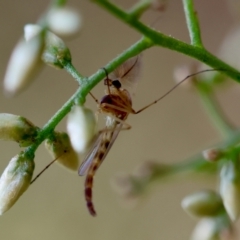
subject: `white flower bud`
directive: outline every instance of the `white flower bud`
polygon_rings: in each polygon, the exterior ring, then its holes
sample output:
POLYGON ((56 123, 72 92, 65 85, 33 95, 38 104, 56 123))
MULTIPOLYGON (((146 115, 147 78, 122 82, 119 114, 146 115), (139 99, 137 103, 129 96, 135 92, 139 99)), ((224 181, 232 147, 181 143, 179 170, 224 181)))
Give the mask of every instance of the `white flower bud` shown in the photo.
POLYGON ((181 203, 182 207, 189 215, 197 217, 201 217, 216 216, 220 211, 224 210, 222 200, 219 194, 211 190, 205 190, 190 195, 184 198, 181 203))
POLYGON ((26 24, 24 27, 24 37, 26 41, 28 41, 37 36, 40 34, 41 34, 42 30, 43 30, 42 27, 38 26, 40 25, 34 24, 26 24))
POLYGON ((48 31, 46 34, 45 39, 45 47, 44 51, 42 55, 42 60, 49 65, 56 68, 61 69, 64 67, 63 63, 66 62, 71 62, 71 55, 69 50, 63 40, 51 32, 48 31))
POLYGON ((38 128, 28 120, 26 118, 19 116, 11 114, 5 113, 0 113, 0 139, 3 140, 10 140, 18 142, 21 147, 27 146, 33 142, 37 134, 38 128))
POLYGON ((78 156, 77 154, 73 149, 71 145, 69 137, 68 137, 67 133, 65 133, 55 132, 53 137, 51 139, 47 139, 45 143, 46 148, 49 152, 53 159, 57 158, 57 162, 63 166, 71 170, 77 170, 77 169, 79 165, 78 156))
POLYGON ((96 132, 96 119, 94 114, 91 110, 86 108, 82 106, 74 106, 71 112, 69 113, 67 123, 67 129, 70 139, 72 145, 75 151, 79 153, 82 153, 88 148, 94 137, 96 132))
POLYGON ((68 37, 74 35, 78 33, 81 27, 82 22, 81 15, 75 10, 71 8, 67 7, 63 7, 61 8, 53 8, 49 13, 47 17, 48 25, 49 29, 56 34, 62 36, 62 37, 66 36, 68 37))
POLYGON ((234 232, 229 218, 225 215, 224 214, 217 217, 209 218, 204 218, 200 220, 195 228, 191 237, 191 240, 231 240, 235 239, 234 236, 234 232))
POLYGON ((221 170, 220 179, 220 193, 222 197, 225 208, 228 214, 232 221, 236 221, 238 219, 240 212, 240 163, 238 159, 234 161, 229 160, 229 161, 225 163, 221 170))
POLYGON ((40 69, 42 65, 41 58, 43 47, 43 38, 42 34, 38 34, 37 36, 33 37, 28 41, 21 39, 18 43, 14 49, 10 58, 4 80, 4 88, 7 94, 13 95, 17 93, 23 89, 33 78, 37 74, 40 69))
POLYGON ((0 213, 1 215, 13 206, 18 199, 27 189, 29 187, 32 176, 34 169, 34 163, 33 159, 29 159, 24 156, 23 154, 19 154, 12 158, 7 167, 4 171, 0 179, 0 213))

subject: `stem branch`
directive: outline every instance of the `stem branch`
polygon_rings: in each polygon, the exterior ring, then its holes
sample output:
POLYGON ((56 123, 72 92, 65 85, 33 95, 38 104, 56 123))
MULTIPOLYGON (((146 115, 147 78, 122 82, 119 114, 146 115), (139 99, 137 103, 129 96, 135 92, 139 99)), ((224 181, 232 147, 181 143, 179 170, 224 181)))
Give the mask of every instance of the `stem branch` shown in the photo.
POLYGON ((197 16, 197 12, 194 10, 193 1, 193 0, 183 0, 183 3, 184 9, 187 25, 189 31, 191 42, 191 44, 197 47, 203 47, 201 38, 201 34, 198 20, 197 16))

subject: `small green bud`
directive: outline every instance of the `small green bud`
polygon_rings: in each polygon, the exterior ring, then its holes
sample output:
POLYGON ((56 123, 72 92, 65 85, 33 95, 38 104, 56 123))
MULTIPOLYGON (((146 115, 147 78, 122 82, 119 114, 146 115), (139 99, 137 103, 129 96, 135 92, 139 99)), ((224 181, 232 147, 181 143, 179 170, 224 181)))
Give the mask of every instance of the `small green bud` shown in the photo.
POLYGON ((34 169, 34 163, 33 159, 29 158, 28 158, 22 153, 21 153, 13 157, 4 171, 0 179, 0 213, 1 215, 13 206, 20 196, 26 191, 30 184, 34 169))
POLYGON ((73 149, 71 145, 69 137, 67 133, 61 132, 63 133, 58 132, 54 132, 54 136, 50 139, 45 140, 45 146, 48 151, 52 157, 53 159, 57 158, 57 162, 67 168, 76 171, 79 165, 78 156, 77 154, 73 149))
POLYGON ((220 193, 222 197, 225 208, 230 217, 232 221, 236 221, 238 219, 240 212, 240 163, 238 158, 237 160, 233 161, 230 160, 225 163, 221 170, 220 179, 220 193))
POLYGON ((30 122, 30 121, 23 117, 11 114, 5 113, 0 113, 0 139, 5 140, 10 140, 18 142, 21 147, 25 147, 33 143, 38 131, 38 127, 37 127, 30 122))
POLYGON ((63 7, 58 7, 52 8, 48 14, 47 19, 49 29, 56 34, 61 36, 64 37, 70 37, 78 33, 81 27, 82 23, 81 15, 74 9, 65 6, 63 7))
POLYGON ((57 36, 51 32, 48 31, 46 34, 45 41, 45 48, 43 52, 42 59, 44 62, 53 67, 55 67, 59 69, 61 69, 64 67, 64 63, 67 62, 71 62, 71 55, 69 50, 62 39, 61 39, 57 36))
POLYGON ((213 149, 215 148, 211 149, 207 149, 202 152, 204 159, 210 162, 215 162, 221 159, 222 155, 223 155, 221 150, 217 149, 213 149))
POLYGON ((71 143, 73 147, 76 152, 81 153, 85 152, 88 148, 93 140, 96 132, 96 119, 94 113, 89 109, 82 106, 74 106, 68 116, 67 123, 67 129, 70 139, 71 143))
POLYGON ((181 203, 182 207, 189 215, 197 217, 201 217, 216 216, 220 211, 224 210, 222 200, 219 194, 211 190, 205 190, 190 195, 184 198, 181 203))

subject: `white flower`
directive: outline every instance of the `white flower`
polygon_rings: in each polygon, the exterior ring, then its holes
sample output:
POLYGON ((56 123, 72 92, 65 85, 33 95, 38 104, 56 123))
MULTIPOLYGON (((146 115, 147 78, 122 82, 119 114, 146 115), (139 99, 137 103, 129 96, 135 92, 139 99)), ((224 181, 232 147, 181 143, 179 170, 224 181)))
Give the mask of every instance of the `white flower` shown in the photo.
POLYGON ((42 27, 38 26, 40 25, 34 24, 26 24, 24 27, 24 37, 26 41, 28 41, 37 36, 40 34, 41 34, 42 30, 42 27))
POLYGON ((76 152, 81 153, 85 151, 89 146, 93 139, 95 135, 96 129, 96 121, 95 116, 91 110, 84 107, 78 106, 74 106, 71 112, 69 113, 67 123, 67 129, 70 139, 71 143, 73 147, 76 152))
POLYGON ((237 160, 233 161, 230 160, 224 164, 221 170, 220 189, 220 193, 222 197, 225 208, 228 214, 232 221, 236 221, 238 219, 240 212, 240 163, 238 158, 237 160))
POLYGON ((53 137, 51 139, 47 139, 45 143, 45 146, 52 157, 52 158, 56 159, 57 157, 57 162, 63 166, 69 169, 74 171, 77 170, 77 169, 79 165, 78 156, 76 152, 73 149, 68 136, 67 133, 61 132, 55 132, 53 137))
POLYGON ((30 82, 40 69, 41 65, 41 56, 43 48, 43 38, 42 34, 38 34, 27 41, 25 39, 21 39, 18 43, 14 49, 10 58, 4 80, 4 88, 7 94, 13 95, 17 93, 21 90, 30 82))
POLYGON ((34 168, 34 163, 33 159, 28 159, 22 155, 20 154, 12 158, 7 167, 4 171, 0 179, 0 215, 1 215, 13 206, 18 199, 27 189, 29 187, 33 172, 34 168))
POLYGON ((38 128, 27 119, 23 117, 11 114, 5 113, 0 113, 0 139, 5 140, 10 140, 18 142, 21 146, 26 146, 33 142, 34 138, 37 134, 38 128))
POLYGON ((66 36, 68 37, 74 35, 78 33, 81 27, 82 23, 81 15, 75 10, 71 8, 67 7, 63 7, 59 8, 53 8, 49 13, 47 17, 48 25, 49 29, 53 32, 63 37, 66 36))

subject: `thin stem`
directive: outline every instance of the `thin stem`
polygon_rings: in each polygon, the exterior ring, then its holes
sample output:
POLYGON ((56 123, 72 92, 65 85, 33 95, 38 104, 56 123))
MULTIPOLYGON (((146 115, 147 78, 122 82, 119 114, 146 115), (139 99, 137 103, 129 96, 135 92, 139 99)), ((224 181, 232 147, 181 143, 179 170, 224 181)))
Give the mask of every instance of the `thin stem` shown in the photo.
POLYGON ((186 20, 189 33, 190 34, 191 44, 198 47, 203 47, 202 41, 201 39, 201 35, 198 18, 197 17, 197 13, 194 9, 193 0, 183 0, 183 3, 186 20))
POLYGON ((204 86, 204 84, 200 83, 196 83, 197 89, 200 95, 201 100, 204 106, 204 108, 207 113, 207 114, 212 121, 213 124, 221 134, 224 138, 231 136, 234 131, 234 129, 231 125, 227 120, 220 107, 217 103, 216 100, 213 95, 212 91, 211 91, 204 86))
POLYGON ((71 62, 67 62, 64 66, 64 68, 79 84, 79 85, 83 84, 84 81, 86 81, 86 78, 78 72, 74 66, 73 66, 71 62))
POLYGON ((230 66, 216 57, 206 50, 183 42, 176 39, 172 37, 167 36, 148 27, 139 21, 134 19, 121 9, 115 5, 108 1, 104 0, 95 0, 95 2, 107 10, 111 13, 119 18, 124 22, 131 26, 141 33, 151 41, 154 45, 158 45, 184 54, 192 57, 214 68, 220 69, 224 70, 224 74, 230 77, 236 81, 240 83, 240 72, 230 66))
POLYGON ((132 18, 138 18, 148 9, 151 4, 152 1, 148 0, 142 0, 138 1, 128 12, 129 14, 132 18))

